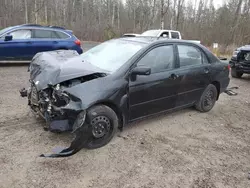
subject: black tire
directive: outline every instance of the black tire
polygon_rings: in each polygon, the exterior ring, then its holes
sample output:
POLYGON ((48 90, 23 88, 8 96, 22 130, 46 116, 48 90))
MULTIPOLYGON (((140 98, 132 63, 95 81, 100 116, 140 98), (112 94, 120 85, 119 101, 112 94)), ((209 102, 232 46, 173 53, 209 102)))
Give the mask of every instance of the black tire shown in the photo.
POLYGON ((116 114, 112 109, 107 106, 103 105, 98 105, 90 108, 87 113, 86 120, 89 125, 91 129, 91 135, 88 140, 84 146, 84 148, 91 149, 96 149, 104 146, 110 142, 110 141, 114 136, 118 129, 118 118, 116 114), (104 134, 103 136, 103 132, 105 132, 104 134))
POLYGON ((231 68, 231 76, 235 78, 241 78, 243 74, 244 73, 241 73, 237 72, 235 68, 231 68))
POLYGON ((209 84, 205 90, 204 91, 198 102, 196 103, 195 108, 201 112, 207 112, 211 110, 214 106, 217 99, 218 93, 217 89, 213 84, 209 84))

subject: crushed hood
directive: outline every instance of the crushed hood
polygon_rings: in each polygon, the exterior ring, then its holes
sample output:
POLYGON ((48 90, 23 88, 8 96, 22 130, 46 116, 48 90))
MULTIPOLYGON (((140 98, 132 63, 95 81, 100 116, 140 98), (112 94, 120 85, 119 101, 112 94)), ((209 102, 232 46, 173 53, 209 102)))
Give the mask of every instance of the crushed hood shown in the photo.
POLYGON ((33 59, 31 63, 29 68, 30 74, 30 80, 36 84, 38 91, 46 88, 50 85, 54 85, 71 79, 96 73, 107 73, 107 71, 101 69, 95 66, 88 62, 85 62, 81 57, 76 51, 66 50, 58 50, 60 51, 55 51, 38 53, 33 59))

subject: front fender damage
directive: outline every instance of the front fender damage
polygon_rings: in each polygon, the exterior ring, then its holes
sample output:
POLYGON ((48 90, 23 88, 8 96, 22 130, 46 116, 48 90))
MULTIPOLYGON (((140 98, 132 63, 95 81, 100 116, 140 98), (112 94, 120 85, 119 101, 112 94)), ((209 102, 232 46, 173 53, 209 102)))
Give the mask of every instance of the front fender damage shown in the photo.
POLYGON ((67 157, 71 156, 75 154, 81 150, 86 144, 90 138, 92 134, 92 130, 91 125, 87 122, 86 121, 86 111, 82 111, 77 117, 77 118, 74 123, 72 133, 75 133, 74 138, 69 147, 67 148, 62 149, 51 154, 41 154, 40 157, 54 158, 67 157))
POLYGON ((40 157, 53 158, 57 158, 68 157, 73 155, 80 151, 85 146, 89 139, 91 135, 91 126, 89 125, 85 125, 80 128, 79 128, 75 134, 75 137, 68 148, 63 149, 60 151, 55 152, 57 153, 49 154, 41 154, 40 157))

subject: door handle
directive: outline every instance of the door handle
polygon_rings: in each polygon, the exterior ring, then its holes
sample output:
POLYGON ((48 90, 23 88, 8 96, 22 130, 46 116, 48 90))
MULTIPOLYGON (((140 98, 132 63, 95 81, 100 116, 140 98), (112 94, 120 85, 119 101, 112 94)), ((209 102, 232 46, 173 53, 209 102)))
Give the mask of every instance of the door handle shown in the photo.
POLYGON ((169 78, 169 79, 174 80, 178 79, 179 77, 179 76, 175 74, 171 74, 169 78))
POLYGON ((209 69, 207 68, 205 68, 204 71, 205 74, 208 74, 209 73, 209 69))

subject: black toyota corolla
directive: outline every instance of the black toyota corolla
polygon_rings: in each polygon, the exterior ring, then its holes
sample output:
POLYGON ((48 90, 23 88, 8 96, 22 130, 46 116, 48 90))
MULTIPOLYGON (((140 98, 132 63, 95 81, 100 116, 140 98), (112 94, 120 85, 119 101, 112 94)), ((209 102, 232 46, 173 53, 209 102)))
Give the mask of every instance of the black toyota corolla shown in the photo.
POLYGON ((27 90, 20 91, 23 96, 27 94, 30 107, 35 112, 43 117, 47 121, 46 128, 52 131, 72 131, 76 135, 70 147, 48 157, 60 157, 72 155, 82 148, 98 148, 107 144, 119 129, 130 122, 159 113, 193 106, 201 112, 208 112, 213 108, 221 93, 225 91, 229 83, 229 68, 227 64, 223 63, 202 45, 182 40, 172 40, 152 38, 135 37, 129 38, 114 39, 101 44, 80 55, 72 51, 59 51, 39 53, 33 59, 29 67, 31 87, 27 90))

